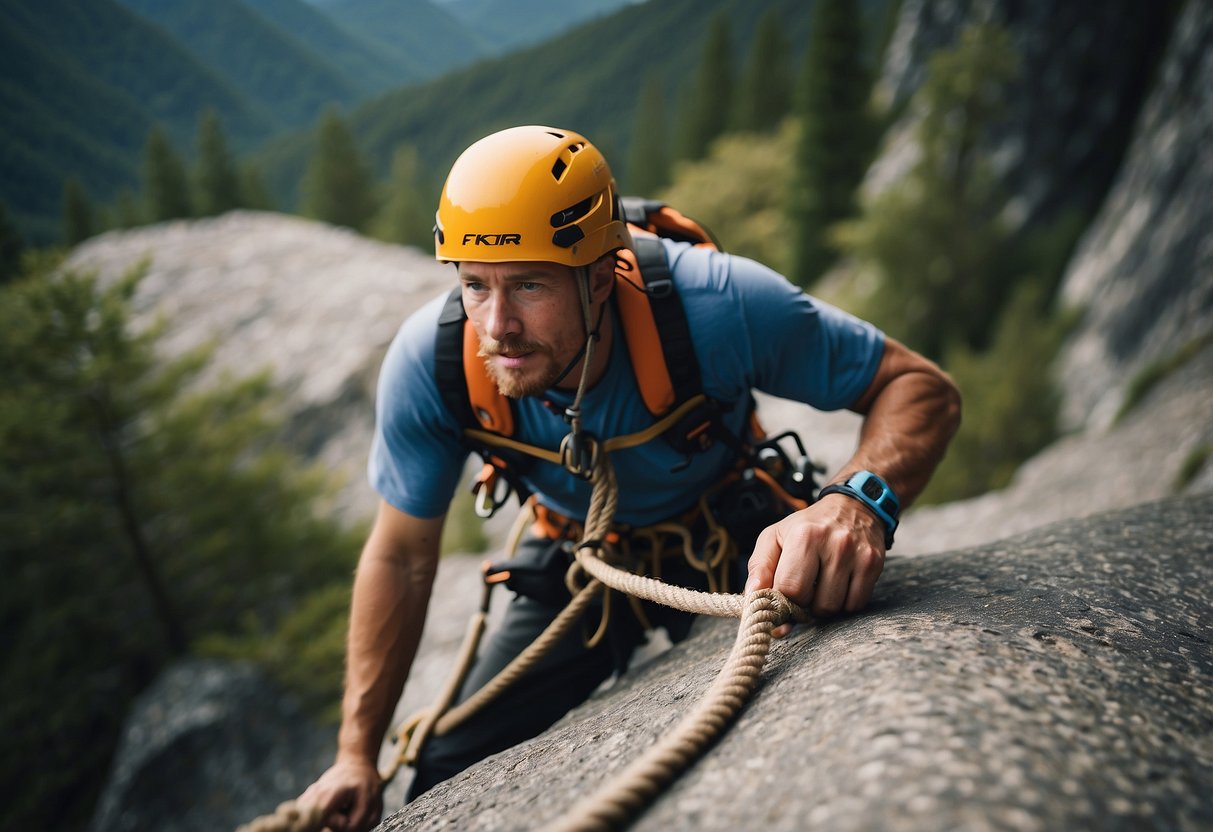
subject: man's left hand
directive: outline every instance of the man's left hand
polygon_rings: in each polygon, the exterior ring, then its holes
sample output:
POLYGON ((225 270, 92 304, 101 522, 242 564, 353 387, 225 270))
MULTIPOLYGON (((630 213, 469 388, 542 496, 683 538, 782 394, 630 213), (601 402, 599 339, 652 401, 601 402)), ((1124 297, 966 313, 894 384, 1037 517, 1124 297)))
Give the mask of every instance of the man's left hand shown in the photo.
POLYGON ((749 561, 745 593, 773 587, 820 618, 860 610, 869 602, 876 582, 882 571, 885 559, 884 530, 879 520, 858 502, 844 495, 831 494, 807 508, 794 513, 761 532, 749 561))

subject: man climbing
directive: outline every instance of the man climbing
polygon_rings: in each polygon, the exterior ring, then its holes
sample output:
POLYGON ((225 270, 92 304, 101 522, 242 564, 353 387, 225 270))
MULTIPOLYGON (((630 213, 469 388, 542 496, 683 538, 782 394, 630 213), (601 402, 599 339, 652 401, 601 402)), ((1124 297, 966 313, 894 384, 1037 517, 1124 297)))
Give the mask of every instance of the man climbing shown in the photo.
MULTIPOLYGON (((609 454, 619 490, 610 540, 592 541, 634 570, 710 590, 775 588, 819 617, 857 611, 869 602, 902 508, 922 490, 959 423, 959 392, 936 365, 853 317, 811 298, 765 267, 648 223, 660 208, 620 201, 606 160, 589 141, 570 131, 531 126, 497 132, 469 146, 451 168, 437 211, 436 258, 456 265, 460 289, 425 306, 405 322, 387 354, 380 377, 370 480, 383 499, 354 581, 343 711, 336 762, 300 799, 322 807, 332 830, 365 830, 377 822, 382 809, 378 751, 417 649, 436 567, 445 515, 470 449, 479 450, 494 465, 477 498, 491 508, 502 479, 529 495, 536 522, 514 561, 493 572, 517 591, 500 627, 481 651, 459 693, 462 700, 485 684, 554 619, 571 596, 565 578, 588 511, 591 475, 609 454), (818 496, 804 490, 812 469, 755 433, 751 394, 755 389, 827 410, 849 408, 865 416, 857 450, 818 496)), ((687 634, 690 616, 603 595, 539 663, 488 707, 422 747, 410 798, 467 766, 546 729, 625 664, 650 625, 664 627, 675 642, 687 634)))

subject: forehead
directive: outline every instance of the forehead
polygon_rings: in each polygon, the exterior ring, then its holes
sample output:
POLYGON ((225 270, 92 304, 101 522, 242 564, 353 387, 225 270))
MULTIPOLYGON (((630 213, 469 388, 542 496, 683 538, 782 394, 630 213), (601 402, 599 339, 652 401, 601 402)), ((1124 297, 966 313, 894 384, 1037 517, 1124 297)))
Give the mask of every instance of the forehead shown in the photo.
POLYGON ((511 279, 559 278, 571 276, 572 268, 556 263, 537 261, 479 262, 465 261, 457 264, 461 278, 510 280, 511 279))

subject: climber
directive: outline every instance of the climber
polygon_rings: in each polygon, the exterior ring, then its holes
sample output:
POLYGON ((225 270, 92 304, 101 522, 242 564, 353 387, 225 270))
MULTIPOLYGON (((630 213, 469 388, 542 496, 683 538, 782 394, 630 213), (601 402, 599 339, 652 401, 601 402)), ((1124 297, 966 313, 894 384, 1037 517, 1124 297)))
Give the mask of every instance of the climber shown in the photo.
MULTIPOLYGON (((610 453, 619 487, 611 545, 635 557, 628 567, 706 589, 775 588, 819 617, 858 611, 869 602, 901 511, 922 490, 959 424, 960 394, 940 368, 867 324, 800 291, 779 275, 753 261, 720 253, 696 225, 661 205, 620 200, 607 161, 592 143, 570 131, 529 125, 494 133, 467 148, 450 169, 437 210, 436 257, 456 267, 459 289, 428 304, 406 320, 387 353, 379 379, 369 480, 383 498, 354 579, 343 708, 336 761, 299 800, 322 807, 332 830, 364 830, 377 823, 382 810, 378 752, 417 649, 437 564, 445 515, 471 449, 489 461, 476 500, 490 511, 511 486, 535 513, 535 525, 516 556, 515 596, 463 685, 460 699, 477 690, 542 631, 570 598, 566 572, 588 508, 590 477, 612 437, 636 437, 610 453), (803 487, 812 474, 802 457, 760 434, 753 419, 754 389, 828 410, 848 408, 866 417, 854 455, 818 494, 803 487), (708 565, 697 555, 670 557, 665 537, 741 557, 708 565)), ((674 642, 687 634, 689 615, 603 596, 584 621, 489 708, 423 746, 409 799, 485 757, 542 732, 625 665, 649 627, 663 627, 674 642)))

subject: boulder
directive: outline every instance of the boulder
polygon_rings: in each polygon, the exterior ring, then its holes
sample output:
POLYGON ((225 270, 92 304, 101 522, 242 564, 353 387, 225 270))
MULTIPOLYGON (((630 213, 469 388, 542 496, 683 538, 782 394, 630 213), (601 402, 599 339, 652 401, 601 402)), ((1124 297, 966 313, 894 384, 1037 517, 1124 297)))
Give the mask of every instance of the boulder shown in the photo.
POLYGON ((217 829, 230 829, 258 814, 273 810, 277 802, 299 794, 331 760, 336 747, 333 728, 317 726, 302 713, 293 700, 251 665, 205 660, 186 660, 168 669, 137 701, 125 725, 109 782, 99 804, 90 832, 213 832, 217 829))
MULTIPOLYGON (((805 626, 775 645, 758 691, 730 730, 635 823, 634 829, 868 830, 1133 828, 1196 829, 1213 825, 1213 531, 1213 495, 1203 494, 1058 524, 999 543, 919 558, 891 558, 871 607, 862 614, 805 626)), ((602 692, 540 737, 490 758, 422 796, 380 825, 381 831, 535 829, 561 817, 576 800, 602 785, 676 723, 713 680, 735 636, 735 621, 708 621, 686 642, 602 692)))
POLYGON ((134 300, 137 327, 162 319, 168 324, 159 344, 165 357, 175 357, 208 342, 216 347, 205 382, 225 373, 240 376, 268 368, 284 394, 283 415, 287 421, 286 439, 301 456, 321 462, 344 484, 335 504, 338 515, 351 522, 372 516, 378 499, 366 482, 365 469, 374 421, 373 402, 380 361, 401 323, 411 312, 453 285, 453 271, 419 250, 370 240, 349 230, 301 218, 265 212, 235 211, 216 218, 173 222, 100 235, 74 249, 68 267, 96 271, 103 281, 113 280, 145 260, 149 268, 134 300))

